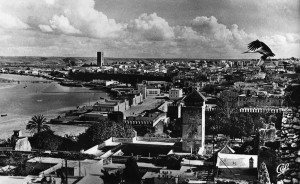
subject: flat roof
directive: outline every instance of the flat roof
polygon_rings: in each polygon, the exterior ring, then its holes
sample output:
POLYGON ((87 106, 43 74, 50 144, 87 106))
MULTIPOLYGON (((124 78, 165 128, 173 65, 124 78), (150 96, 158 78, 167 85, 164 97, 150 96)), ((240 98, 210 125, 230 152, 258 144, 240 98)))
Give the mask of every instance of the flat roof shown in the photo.
POLYGON ((151 145, 164 146, 172 146, 176 143, 172 142, 157 142, 153 141, 155 142, 151 141, 142 141, 134 140, 134 142, 132 143, 139 144, 151 145))
POLYGON ((82 179, 77 182, 77 184, 95 184, 95 183, 99 184, 103 184, 104 182, 100 177, 99 175, 86 175, 86 176, 82 178, 82 179))
POLYGON ((84 114, 91 115, 100 115, 107 116, 108 113, 107 112, 97 111, 90 111, 92 112, 86 113, 84 114))
MULTIPOLYGON (((28 162, 37 162, 51 164, 59 164, 57 163, 61 164, 62 163, 64 159, 60 158, 44 157, 36 157, 34 158, 33 158, 27 161, 28 162)), ((98 160, 86 159, 84 160, 80 160, 80 163, 83 164, 89 165, 90 164, 98 162, 98 160)), ((79 160, 68 160, 68 167, 71 167, 71 165, 75 165, 79 163, 79 160)))
POLYGON ((123 145, 125 146, 121 149, 124 154, 124 156, 138 155, 145 157, 148 157, 150 153, 151 158, 152 157, 157 156, 163 154, 163 155, 167 155, 172 149, 172 146, 168 145, 164 145, 142 144, 137 144, 129 143, 125 145, 123 145))
POLYGON ((27 177, 19 176, 0 176, 0 179, 1 183, 10 184, 23 184, 29 182, 30 182, 34 179, 35 179, 34 177, 26 176, 27 177))
POLYGON ((94 104, 94 106, 114 106, 118 104, 116 103, 97 103, 99 104, 94 104))
POLYGON ((26 162, 34 162, 49 163, 55 164, 59 163, 63 163, 62 162, 63 159, 59 158, 45 157, 44 157, 35 157, 31 159, 26 162))
MULTIPOLYGON (((103 165, 103 168, 117 169, 121 169, 125 168, 125 164, 115 163, 108 163, 110 164, 103 165)), ((164 167, 153 165, 155 164, 150 163, 138 162, 137 160, 137 163, 138 167, 151 168, 156 169, 160 169, 164 167)))

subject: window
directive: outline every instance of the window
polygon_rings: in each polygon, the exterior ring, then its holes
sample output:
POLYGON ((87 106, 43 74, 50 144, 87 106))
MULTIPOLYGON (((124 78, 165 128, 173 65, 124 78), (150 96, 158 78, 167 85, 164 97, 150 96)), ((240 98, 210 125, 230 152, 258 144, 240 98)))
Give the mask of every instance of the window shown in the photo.
POLYGON ((150 89, 149 94, 158 94, 158 91, 151 91, 150 89))

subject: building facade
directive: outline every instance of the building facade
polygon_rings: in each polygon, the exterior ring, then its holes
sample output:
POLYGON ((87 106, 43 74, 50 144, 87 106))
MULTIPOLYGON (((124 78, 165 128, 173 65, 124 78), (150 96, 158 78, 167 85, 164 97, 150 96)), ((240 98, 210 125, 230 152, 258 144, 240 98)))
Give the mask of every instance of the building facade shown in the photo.
POLYGON ((93 106, 93 111, 107 112, 118 111, 124 112, 126 110, 130 108, 129 103, 129 101, 127 100, 120 101, 116 100, 109 100, 103 99, 98 102, 96 102, 93 106))
POLYGON ((158 88, 151 88, 147 87, 146 90, 146 95, 149 96, 159 96, 160 94, 160 89, 158 88))
POLYGON ((169 97, 171 100, 176 99, 182 98, 183 96, 183 91, 184 90, 180 89, 173 88, 169 90, 169 97))

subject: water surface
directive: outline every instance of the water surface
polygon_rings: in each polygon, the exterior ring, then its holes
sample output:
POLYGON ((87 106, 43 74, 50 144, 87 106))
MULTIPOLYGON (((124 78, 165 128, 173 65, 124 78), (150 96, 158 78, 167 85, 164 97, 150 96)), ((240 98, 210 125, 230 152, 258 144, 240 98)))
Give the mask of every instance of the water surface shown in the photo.
MULTIPOLYGON (((0 74, 0 78, 11 79, 17 81, 12 83, 0 83, 0 114, 8 116, 0 117, 0 138, 6 138, 11 135, 14 129, 21 129, 24 135, 28 135, 28 133, 25 129, 25 125, 32 116, 36 114, 43 114, 48 118, 55 117, 67 110, 74 109, 78 106, 88 105, 100 99, 100 97, 108 98, 106 93, 102 91, 93 91, 83 87, 68 87, 59 85, 57 82, 43 83, 29 82, 32 81, 40 81, 46 82, 47 80, 42 78, 27 76, 23 76, 7 74, 0 74)), ((51 127, 58 134, 64 134, 70 132, 75 134, 80 130, 86 127, 75 127, 55 125, 51 127)))

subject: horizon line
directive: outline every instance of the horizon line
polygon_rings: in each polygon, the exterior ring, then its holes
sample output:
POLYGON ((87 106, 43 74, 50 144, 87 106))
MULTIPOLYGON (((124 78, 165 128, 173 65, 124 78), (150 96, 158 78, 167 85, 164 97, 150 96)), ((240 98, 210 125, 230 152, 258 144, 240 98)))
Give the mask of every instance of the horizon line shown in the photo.
MULTIPOLYGON (((195 60, 259 60, 259 58, 226 58, 198 58, 174 57, 175 58, 167 57, 104 57, 105 60, 105 58, 110 59, 182 59, 186 60, 190 59, 195 60)), ((97 56, 0 56, 0 58, 3 57, 23 57, 33 57, 56 58, 97 58, 97 56)), ((292 57, 288 57, 286 58, 275 58, 269 59, 267 60, 278 59, 291 59, 292 57)), ((300 59, 300 58, 298 58, 294 57, 296 59, 300 59)))

